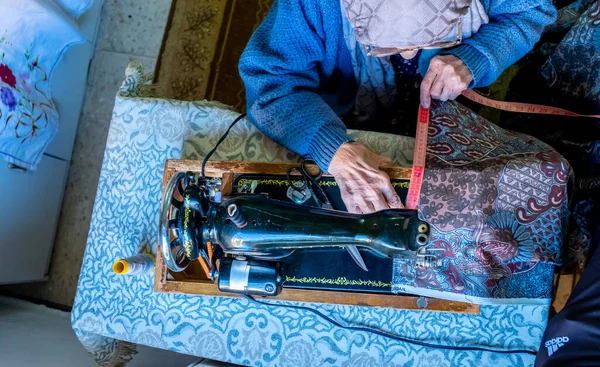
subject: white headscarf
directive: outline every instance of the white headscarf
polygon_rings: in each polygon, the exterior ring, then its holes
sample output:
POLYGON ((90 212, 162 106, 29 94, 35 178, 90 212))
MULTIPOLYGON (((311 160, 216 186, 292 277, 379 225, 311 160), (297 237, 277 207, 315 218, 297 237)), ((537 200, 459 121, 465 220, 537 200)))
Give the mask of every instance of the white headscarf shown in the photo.
MULTIPOLYGON (((344 38, 351 55, 354 72, 358 85, 358 90, 356 98, 355 111, 368 117, 374 114, 378 100, 384 107, 389 107, 394 103, 396 95, 395 71, 388 57, 372 57, 367 55, 364 44, 357 41, 357 34, 346 15, 353 7, 346 7, 345 3, 352 2, 355 7, 359 0, 341 0, 344 38)), ((462 18, 462 29, 463 39, 469 38, 478 31, 482 24, 488 23, 489 19, 480 0, 473 0, 462 18)), ((388 47, 397 47, 435 43, 435 42, 456 39, 458 30, 456 25, 459 19, 456 19, 455 26, 447 32, 444 38, 432 40, 433 38, 426 39, 422 37, 418 39, 426 41, 424 43, 414 42, 403 39, 396 44, 369 44, 371 41, 366 41, 369 46, 388 47)), ((385 2, 401 3, 404 1, 386 0, 385 2)), ((386 29, 393 29, 389 25, 386 29)), ((354 23, 358 22, 354 17, 354 23)))

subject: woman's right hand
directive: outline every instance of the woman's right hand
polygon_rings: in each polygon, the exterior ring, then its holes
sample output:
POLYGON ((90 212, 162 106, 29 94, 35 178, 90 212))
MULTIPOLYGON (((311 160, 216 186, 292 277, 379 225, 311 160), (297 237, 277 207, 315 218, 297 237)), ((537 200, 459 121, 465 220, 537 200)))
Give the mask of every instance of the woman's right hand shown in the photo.
POLYGON ((350 213, 369 213, 390 208, 403 208, 402 202, 391 185, 390 178, 379 167, 393 164, 391 159, 376 154, 361 144, 354 142, 342 144, 331 160, 328 170, 335 178, 341 193, 342 199, 350 213))

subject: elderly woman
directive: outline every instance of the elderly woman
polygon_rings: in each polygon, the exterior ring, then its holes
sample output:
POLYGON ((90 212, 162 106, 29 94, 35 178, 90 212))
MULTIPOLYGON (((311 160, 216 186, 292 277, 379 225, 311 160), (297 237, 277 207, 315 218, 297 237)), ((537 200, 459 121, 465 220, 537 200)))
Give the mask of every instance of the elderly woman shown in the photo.
POLYGON ((253 35, 241 58, 239 68, 246 87, 249 118, 265 135, 303 156, 315 160, 320 167, 335 177, 348 210, 357 214, 402 206, 385 173, 378 168, 391 162, 350 139, 346 133, 346 127, 413 135, 418 102, 428 108, 433 98, 442 101, 456 98, 464 89, 485 86, 495 81, 502 71, 530 51, 544 28, 555 19, 555 9, 549 0, 276 0, 266 18, 253 35))

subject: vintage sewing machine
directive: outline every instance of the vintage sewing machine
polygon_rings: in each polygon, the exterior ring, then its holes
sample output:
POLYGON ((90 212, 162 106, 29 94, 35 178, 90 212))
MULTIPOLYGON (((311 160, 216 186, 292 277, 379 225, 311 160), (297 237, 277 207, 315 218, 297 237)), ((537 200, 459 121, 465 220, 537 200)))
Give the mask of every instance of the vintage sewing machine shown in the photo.
POLYGON ((363 255, 368 257, 370 264, 381 262, 391 269, 391 257, 402 257, 414 260, 414 266, 429 267, 436 265, 437 258, 427 250, 429 226, 418 219, 416 210, 393 209, 365 215, 360 215, 297 203, 307 199, 289 192, 297 176, 289 177, 290 169, 288 175, 287 199, 273 198, 270 194, 253 192, 259 180, 237 180, 237 190, 224 190, 225 186, 232 185, 231 177, 204 177, 199 173, 177 172, 168 180, 163 193, 159 237, 162 260, 171 273, 185 273, 190 264, 203 263, 208 280, 217 283, 219 291, 264 296, 277 296, 281 291, 283 281, 300 268, 310 268, 313 263, 335 275, 335 260, 324 266, 322 259, 335 252, 335 259, 340 259, 340 248, 348 251, 355 262, 353 273, 368 271, 363 255))

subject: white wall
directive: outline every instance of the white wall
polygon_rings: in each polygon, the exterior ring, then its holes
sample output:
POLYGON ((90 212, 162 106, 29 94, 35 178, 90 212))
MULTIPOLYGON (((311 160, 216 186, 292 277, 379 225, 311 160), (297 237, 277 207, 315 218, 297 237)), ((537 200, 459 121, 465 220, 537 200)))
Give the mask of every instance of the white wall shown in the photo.
MULTIPOLYGON (((0 296, 0 367, 66 367, 70 366, 85 367, 92 367, 96 364, 79 342, 70 326, 70 313, 52 309, 16 299, 0 296)), ((167 367, 184 367, 201 358, 143 346, 138 346, 138 353, 126 367, 150 367, 154 366, 167 367)))

